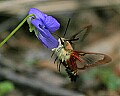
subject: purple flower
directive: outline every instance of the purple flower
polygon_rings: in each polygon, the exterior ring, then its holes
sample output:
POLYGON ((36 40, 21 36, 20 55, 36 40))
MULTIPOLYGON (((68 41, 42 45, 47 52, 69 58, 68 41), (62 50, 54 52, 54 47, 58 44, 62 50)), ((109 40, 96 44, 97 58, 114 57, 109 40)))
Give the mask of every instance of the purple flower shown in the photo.
POLYGON ((42 43, 42 44, 48 48, 48 49, 52 49, 57 47, 58 45, 58 41, 53 37, 51 33, 52 33, 59 29, 60 25, 56 19, 51 16, 49 16, 46 14, 35 8, 31 8, 28 13, 29 14, 33 14, 37 17, 31 17, 27 20, 30 28, 30 32, 32 32, 34 30, 37 37, 42 43))

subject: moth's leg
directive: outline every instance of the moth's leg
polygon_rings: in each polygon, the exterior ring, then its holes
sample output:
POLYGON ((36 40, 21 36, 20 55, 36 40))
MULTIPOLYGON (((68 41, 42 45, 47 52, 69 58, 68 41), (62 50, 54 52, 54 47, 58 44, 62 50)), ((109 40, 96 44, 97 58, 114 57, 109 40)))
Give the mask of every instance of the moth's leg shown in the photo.
POLYGON ((60 73, 60 67, 62 63, 62 61, 60 61, 58 70, 59 70, 60 73))
POLYGON ((55 52, 54 50, 51 56, 51 59, 55 53, 55 52))
POLYGON ((59 56, 57 56, 54 61, 54 65, 56 61, 57 61, 58 57, 59 56))

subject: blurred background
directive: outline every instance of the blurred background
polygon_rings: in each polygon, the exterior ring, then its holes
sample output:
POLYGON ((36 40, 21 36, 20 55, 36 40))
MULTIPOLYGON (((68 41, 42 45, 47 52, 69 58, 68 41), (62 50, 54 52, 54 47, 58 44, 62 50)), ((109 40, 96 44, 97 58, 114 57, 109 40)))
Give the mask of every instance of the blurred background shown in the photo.
MULTIPOLYGON (((97 66, 83 71, 79 70, 79 78, 75 83, 71 83, 71 82, 65 71, 64 66, 61 66, 61 72, 57 71, 57 66, 54 62, 55 57, 51 58, 52 52, 43 46, 39 40, 35 36, 34 32, 30 33, 27 21, 13 37, 1 48, 0 49, 0 96, 120 96, 120 0, 0 0, 0 42, 21 22, 27 15, 29 9, 33 7, 37 8, 45 13, 54 17, 59 21, 61 25, 60 29, 55 33, 61 37, 62 37, 64 33, 68 19, 71 18, 71 20, 66 36, 68 38, 83 28, 91 23, 92 27, 91 31, 82 43, 80 40, 74 43, 75 50, 83 50, 89 52, 96 52, 103 53, 108 55, 112 58, 112 62, 109 63, 102 66, 97 66)), ((82 38, 82 35, 79 37, 82 38)))

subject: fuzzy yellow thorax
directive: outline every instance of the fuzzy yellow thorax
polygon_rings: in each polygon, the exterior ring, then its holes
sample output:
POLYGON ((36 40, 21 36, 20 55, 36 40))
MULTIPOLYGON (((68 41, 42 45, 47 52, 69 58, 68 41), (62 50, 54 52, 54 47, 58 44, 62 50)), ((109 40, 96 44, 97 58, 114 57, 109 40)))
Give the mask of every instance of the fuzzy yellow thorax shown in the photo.
POLYGON ((63 61, 67 61, 70 57, 70 54, 73 49, 71 45, 67 40, 66 42, 64 38, 60 38, 62 39, 61 40, 60 39, 58 39, 59 44, 57 48, 53 48, 52 51, 57 55, 58 59, 62 61, 63 63, 63 61), (62 43, 61 45, 61 41, 62 40, 64 42, 64 46, 62 43))

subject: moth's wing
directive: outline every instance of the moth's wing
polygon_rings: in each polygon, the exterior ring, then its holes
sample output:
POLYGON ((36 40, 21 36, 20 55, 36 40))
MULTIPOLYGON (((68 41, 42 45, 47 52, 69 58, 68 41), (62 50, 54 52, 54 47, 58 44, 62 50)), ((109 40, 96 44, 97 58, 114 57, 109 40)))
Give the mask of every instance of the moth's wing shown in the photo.
POLYGON ((84 62, 84 67, 93 67, 99 65, 108 63, 112 60, 108 55, 100 53, 84 52, 82 51, 77 51, 78 55, 79 53, 79 57, 82 61, 83 64, 84 62))
POLYGON ((81 41, 82 42, 86 37, 89 33, 91 28, 92 28, 92 25, 88 25, 84 27, 80 30, 80 31, 73 35, 70 39, 74 39, 77 38, 78 34, 80 38, 79 37, 79 41, 81 41))
MULTIPOLYGON (((82 44, 84 40, 88 35, 89 34, 92 27, 92 25, 86 25, 88 26, 83 26, 85 27, 81 28, 81 30, 77 32, 77 33, 70 37, 70 40, 75 39, 77 40, 74 40, 78 42, 75 43, 79 43, 82 44)), ((71 45, 72 43, 73 49, 75 46, 73 42, 74 42, 74 41, 70 41, 71 45)))

